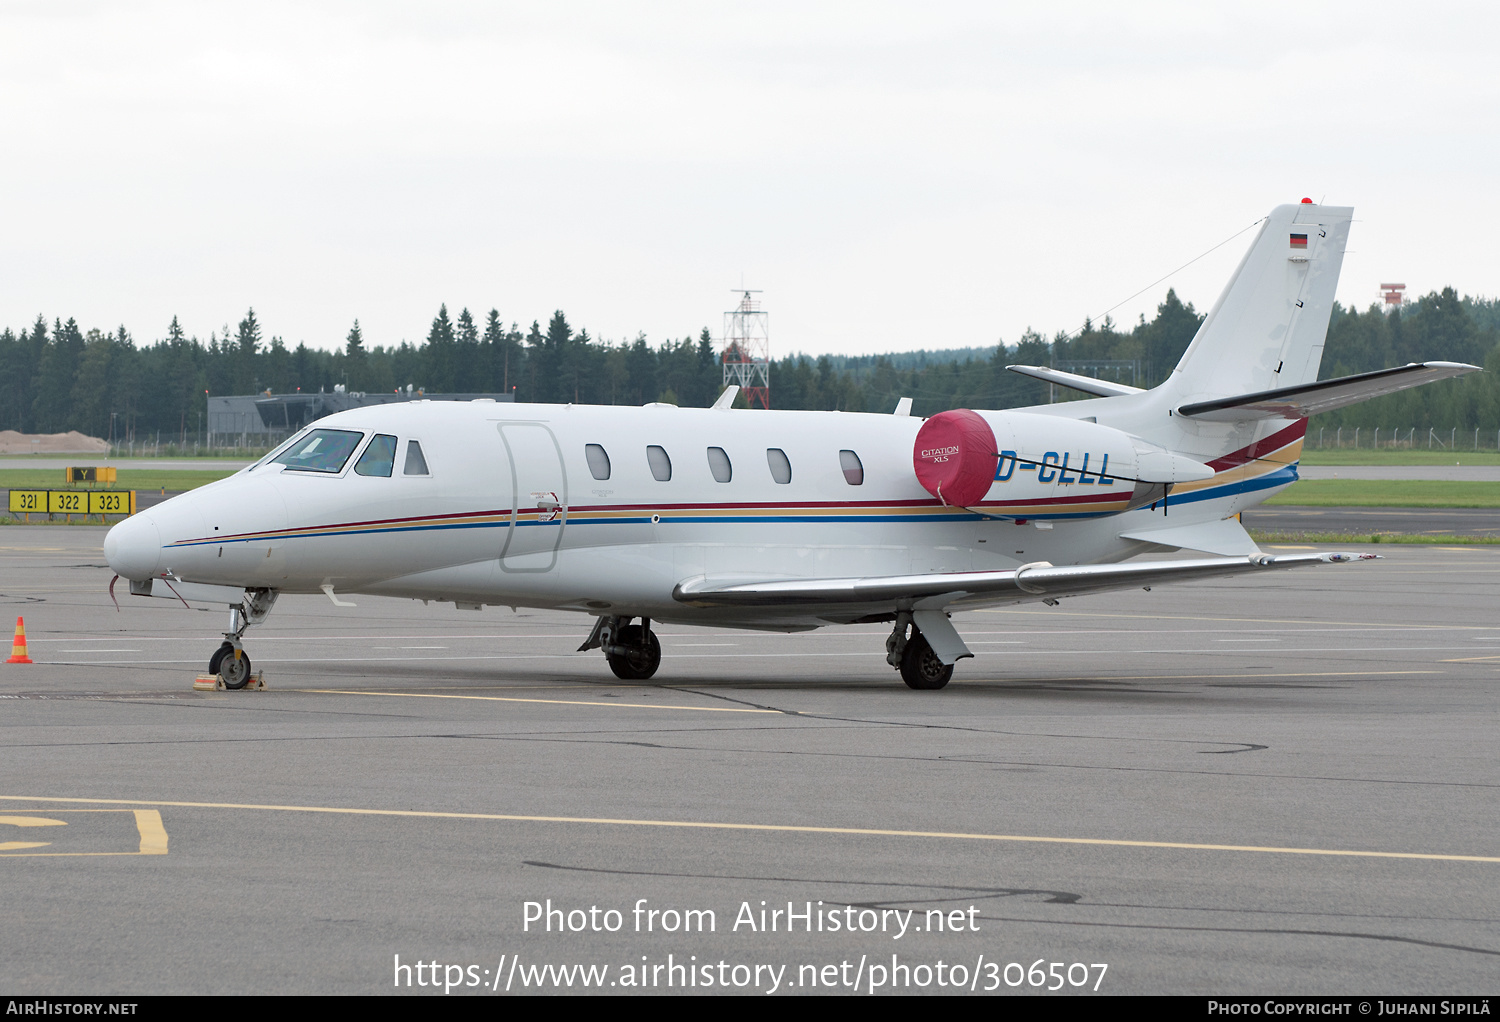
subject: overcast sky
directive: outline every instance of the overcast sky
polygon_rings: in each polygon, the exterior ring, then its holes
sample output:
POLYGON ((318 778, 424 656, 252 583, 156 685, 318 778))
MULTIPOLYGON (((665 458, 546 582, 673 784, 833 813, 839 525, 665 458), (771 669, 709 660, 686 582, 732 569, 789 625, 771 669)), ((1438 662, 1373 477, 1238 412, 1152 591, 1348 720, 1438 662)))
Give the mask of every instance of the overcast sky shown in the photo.
MULTIPOLYGON (((1495 4, 1135 3, 494 3, 0 3, 0 327, 72 315, 86 328, 125 325, 142 342, 161 337, 173 315, 201 339, 254 307, 268 334, 323 347, 339 345, 357 316, 369 345, 421 340, 440 302, 528 324, 559 309, 597 337, 666 339, 710 328, 717 337, 738 285, 764 290, 774 356, 792 351, 860 353, 1015 342, 1025 328, 1071 329, 1256 221, 1277 204, 1307 196, 1357 208, 1339 299, 1366 307, 1384 280, 1491 296, 1500 292, 1499 17, 1495 4)), ((1112 314, 1125 324, 1154 309, 1168 286, 1206 310, 1252 237, 1247 233, 1112 314)))

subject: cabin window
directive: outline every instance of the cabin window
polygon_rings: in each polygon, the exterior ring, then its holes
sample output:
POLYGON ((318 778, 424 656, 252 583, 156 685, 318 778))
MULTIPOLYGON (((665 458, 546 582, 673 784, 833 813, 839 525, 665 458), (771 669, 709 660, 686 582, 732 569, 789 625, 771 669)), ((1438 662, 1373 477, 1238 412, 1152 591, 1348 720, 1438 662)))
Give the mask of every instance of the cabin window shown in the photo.
POLYGON ((376 435, 369 443, 357 461, 355 467, 356 474, 367 476, 390 477, 393 473, 396 445, 396 437, 388 435, 376 435))
POLYGON ((418 440, 410 440, 407 445, 406 456, 403 471, 405 475, 429 475, 429 469, 418 440))
POLYGON ((841 469, 848 485, 862 485, 864 478, 864 473, 861 461, 856 452, 849 450, 840 450, 840 457, 841 469))
POLYGON ((665 482, 671 479, 672 470, 669 456, 662 446, 650 445, 647 449, 648 462, 653 476, 657 481, 665 482))
POLYGON ((708 462, 713 476, 717 482, 724 483, 730 482, 732 477, 732 466, 728 454, 720 447, 708 447, 707 452, 708 462))
POLYGON ((328 429, 317 429, 308 433, 295 443, 288 447, 271 462, 284 465, 287 470, 337 474, 342 470, 348 459, 363 437, 362 432, 328 429))
POLYGON ((585 449, 587 464, 593 478, 601 481, 610 479, 611 467, 609 456, 601 444, 587 444, 585 449))
POLYGON ((790 483, 792 476, 792 469, 788 458, 783 450, 775 448, 767 449, 767 460, 773 480, 781 485, 790 483))

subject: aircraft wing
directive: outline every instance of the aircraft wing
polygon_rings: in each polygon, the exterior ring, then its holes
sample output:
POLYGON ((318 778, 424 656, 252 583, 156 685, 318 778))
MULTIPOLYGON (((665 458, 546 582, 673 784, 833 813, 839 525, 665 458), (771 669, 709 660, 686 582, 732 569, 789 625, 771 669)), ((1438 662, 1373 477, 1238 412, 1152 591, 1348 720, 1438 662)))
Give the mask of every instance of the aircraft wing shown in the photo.
POLYGON ((716 581, 712 576, 697 576, 677 584, 673 597, 683 603, 705 607, 871 607, 928 610, 990 604, 1032 602, 1116 590, 1274 570, 1377 558, 1372 554, 1322 553, 1279 556, 1258 553, 1240 557, 1176 560, 1055 567, 1045 561, 1001 571, 957 572, 850 578, 716 581))

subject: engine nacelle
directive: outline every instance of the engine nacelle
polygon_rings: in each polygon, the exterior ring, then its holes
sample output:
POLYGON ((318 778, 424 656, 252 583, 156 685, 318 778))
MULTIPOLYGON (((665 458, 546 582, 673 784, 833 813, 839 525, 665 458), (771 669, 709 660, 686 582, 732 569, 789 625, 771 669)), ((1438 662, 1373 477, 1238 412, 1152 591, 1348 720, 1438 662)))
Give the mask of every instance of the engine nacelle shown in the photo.
POLYGON ((922 487, 945 504, 1014 519, 1096 517, 1120 513, 1164 499, 1175 484, 1212 478, 1215 472, 1206 465, 1119 430, 1092 422, 1034 413, 959 409, 943 412, 928 419, 919 430, 913 453, 914 470, 922 487))

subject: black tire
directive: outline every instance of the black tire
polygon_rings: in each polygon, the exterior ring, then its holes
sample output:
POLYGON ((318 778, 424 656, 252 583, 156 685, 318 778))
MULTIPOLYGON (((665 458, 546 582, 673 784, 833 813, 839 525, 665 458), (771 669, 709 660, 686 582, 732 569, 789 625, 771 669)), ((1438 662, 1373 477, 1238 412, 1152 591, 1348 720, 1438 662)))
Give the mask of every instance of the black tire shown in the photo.
POLYGON ((953 665, 944 665, 924 637, 918 632, 914 632, 903 653, 900 671, 903 681, 913 690, 939 690, 946 686, 953 674, 953 665))
POLYGON ((661 652, 659 641, 653 632, 646 632, 643 640, 641 626, 632 625, 621 628, 614 639, 618 645, 630 647, 630 652, 623 655, 606 653, 606 659, 613 673, 622 680, 646 680, 654 676, 660 664, 661 652))
POLYGON ((226 641, 215 653, 209 662, 209 673, 220 675, 224 682, 225 688, 231 690, 244 689, 251 679, 252 669, 250 658, 242 650, 238 659, 234 655, 234 647, 226 641))

